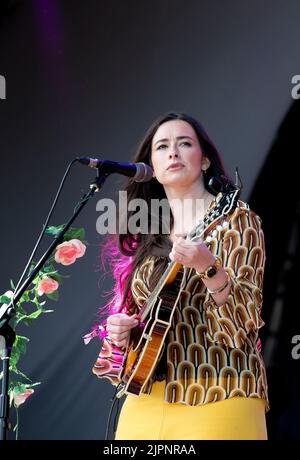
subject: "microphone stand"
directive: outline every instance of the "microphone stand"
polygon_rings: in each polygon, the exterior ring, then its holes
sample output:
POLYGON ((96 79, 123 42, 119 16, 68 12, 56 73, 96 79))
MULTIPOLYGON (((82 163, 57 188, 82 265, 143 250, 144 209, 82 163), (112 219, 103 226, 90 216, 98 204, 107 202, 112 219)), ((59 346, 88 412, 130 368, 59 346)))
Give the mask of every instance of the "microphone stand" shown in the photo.
MULTIPOLYGON (((63 240, 64 235, 83 208, 94 194, 100 190, 109 174, 100 174, 98 169, 96 178, 90 186, 90 191, 82 196, 76 208, 76 210, 64 227, 54 239, 54 240, 48 249, 44 254, 18 290, 9 304, 4 304, 0 309, 0 334, 4 339, 4 347, 1 358, 3 362, 2 389, 0 401, 0 440, 7 440, 7 429, 10 429, 9 414, 9 397, 8 393, 9 375, 9 363, 11 352, 15 338, 15 332, 8 323, 16 314, 15 304, 19 301, 26 289, 31 283, 49 258, 55 249, 63 240)), ((3 339, 0 341, 3 343, 3 339)))

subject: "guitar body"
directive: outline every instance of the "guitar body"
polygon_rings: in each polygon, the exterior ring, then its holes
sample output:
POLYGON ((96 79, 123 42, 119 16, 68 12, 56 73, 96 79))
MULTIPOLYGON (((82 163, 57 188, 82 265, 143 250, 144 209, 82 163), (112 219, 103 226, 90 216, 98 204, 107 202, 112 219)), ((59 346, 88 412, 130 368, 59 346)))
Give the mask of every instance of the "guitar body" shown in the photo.
POLYGON ((161 351, 167 334, 170 327, 173 316, 180 294, 180 288, 183 276, 183 270, 181 264, 175 264, 174 268, 168 280, 153 304, 147 321, 132 330, 128 348, 127 359, 121 377, 123 381, 122 394, 125 392, 138 396, 142 391, 153 371, 161 351))

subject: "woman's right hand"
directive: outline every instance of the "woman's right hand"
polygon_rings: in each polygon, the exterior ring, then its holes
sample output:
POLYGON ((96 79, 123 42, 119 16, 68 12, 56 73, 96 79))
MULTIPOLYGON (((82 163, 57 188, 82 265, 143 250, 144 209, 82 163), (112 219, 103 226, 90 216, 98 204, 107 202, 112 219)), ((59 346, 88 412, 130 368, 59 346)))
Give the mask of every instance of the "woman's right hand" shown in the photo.
POLYGON ((126 314, 120 313, 110 315, 107 319, 106 329, 108 336, 117 346, 122 347, 122 346, 126 347, 129 339, 131 329, 139 324, 139 322, 136 318, 137 314, 130 316, 126 314))

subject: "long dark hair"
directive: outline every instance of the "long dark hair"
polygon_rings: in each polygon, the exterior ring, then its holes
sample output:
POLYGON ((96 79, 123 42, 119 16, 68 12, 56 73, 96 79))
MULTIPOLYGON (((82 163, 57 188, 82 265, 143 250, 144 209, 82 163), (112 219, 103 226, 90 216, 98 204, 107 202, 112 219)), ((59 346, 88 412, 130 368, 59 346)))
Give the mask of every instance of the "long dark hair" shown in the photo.
MULTIPOLYGON (((128 231, 118 235, 114 238, 110 236, 105 245, 105 250, 102 246, 102 255, 105 259, 109 258, 111 263, 111 269, 115 279, 114 296, 106 306, 110 306, 110 312, 124 311, 124 306, 130 297, 132 277, 137 267, 148 257, 152 255, 162 255, 161 263, 155 265, 150 281, 150 288, 156 284, 166 267, 168 260, 166 255, 170 252, 171 246, 170 239, 162 231, 158 234, 146 233, 133 234, 128 231)), ((160 126, 167 121, 176 120, 182 120, 190 124, 194 129, 204 156, 210 160, 210 165, 203 177, 205 189, 214 195, 217 193, 209 187, 210 178, 215 177, 223 183, 233 184, 231 180, 226 173, 220 155, 201 124, 194 118, 184 113, 168 112, 155 120, 149 128, 139 145, 132 161, 145 163, 151 166, 151 146, 153 137, 160 126)), ((147 182, 136 182, 129 178, 125 188, 128 202, 139 197, 146 201, 148 208, 148 222, 149 228, 151 221, 151 199, 166 199, 164 187, 154 178, 147 182)), ((163 229, 163 216, 156 216, 159 221, 159 228, 163 229)), ((128 210, 127 221, 134 212, 128 210)), ((170 224, 172 229, 173 217, 170 211, 170 224)))

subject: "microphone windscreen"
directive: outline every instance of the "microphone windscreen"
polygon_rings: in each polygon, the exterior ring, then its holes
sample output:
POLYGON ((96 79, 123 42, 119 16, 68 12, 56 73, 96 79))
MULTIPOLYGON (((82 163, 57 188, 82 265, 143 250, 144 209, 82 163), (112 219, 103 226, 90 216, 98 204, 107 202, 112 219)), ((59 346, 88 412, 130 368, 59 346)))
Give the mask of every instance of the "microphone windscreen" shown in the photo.
POLYGON ((135 163, 136 169, 136 173, 134 177, 132 178, 137 182, 147 182, 151 180, 153 176, 153 170, 150 166, 145 164, 146 163, 135 163))

